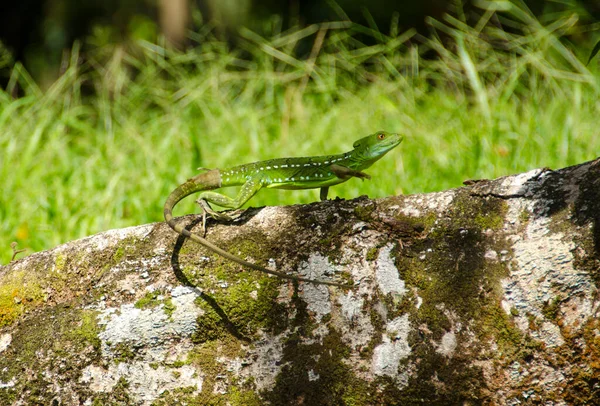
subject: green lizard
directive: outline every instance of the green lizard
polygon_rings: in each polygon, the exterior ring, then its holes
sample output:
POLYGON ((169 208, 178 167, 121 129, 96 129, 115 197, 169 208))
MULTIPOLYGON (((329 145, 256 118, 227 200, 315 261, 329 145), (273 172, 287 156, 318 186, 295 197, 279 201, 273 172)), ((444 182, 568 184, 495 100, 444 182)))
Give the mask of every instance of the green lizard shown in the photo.
POLYGON ((366 178, 370 179, 369 175, 360 171, 369 167, 392 149, 401 143, 403 135, 379 131, 373 134, 358 140, 353 144, 353 150, 342 154, 325 156, 282 158, 256 162, 224 169, 214 169, 197 175, 175 189, 166 200, 164 207, 164 217, 169 226, 178 233, 197 242, 224 257, 246 267, 287 279, 337 286, 347 286, 339 283, 315 280, 291 275, 265 268, 261 266, 241 259, 218 247, 199 235, 192 233, 176 222, 172 215, 173 208, 182 199, 196 192, 202 191, 197 200, 204 210, 204 219, 207 212, 214 218, 221 219, 228 218, 228 216, 212 210, 209 203, 233 210, 240 208, 255 194, 262 188, 301 189, 320 188, 320 199, 326 200, 329 187, 344 182, 352 177, 366 178), (240 192, 235 199, 208 190, 242 185, 240 192))

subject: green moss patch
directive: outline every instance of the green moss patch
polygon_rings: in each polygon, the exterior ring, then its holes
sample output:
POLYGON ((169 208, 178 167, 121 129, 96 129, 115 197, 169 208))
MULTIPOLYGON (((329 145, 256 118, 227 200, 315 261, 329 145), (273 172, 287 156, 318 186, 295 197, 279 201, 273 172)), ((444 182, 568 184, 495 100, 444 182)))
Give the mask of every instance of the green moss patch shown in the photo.
POLYGON ((27 310, 34 308, 42 304, 44 300, 44 294, 38 279, 33 273, 29 273, 25 271, 18 271, 5 275, 0 282, 0 327, 11 324, 13 322, 27 310))
POLYGON ((367 405, 372 404, 368 391, 368 385, 364 380, 356 378, 349 365, 344 361, 350 356, 350 350, 344 343, 339 333, 331 328, 329 334, 324 337, 321 343, 303 344, 300 334, 293 334, 289 336, 284 345, 284 353, 281 363, 285 365, 277 376, 275 386, 272 390, 263 394, 265 399, 273 404, 281 404, 356 405, 367 405))
POLYGON ((284 330, 286 326, 286 316, 287 312, 284 305, 277 303, 279 292, 278 288, 281 281, 275 278, 265 277, 255 281, 254 276, 245 273, 238 273, 229 276, 226 289, 214 288, 214 295, 196 298, 196 304, 206 312, 198 318, 198 327, 192 338, 197 343, 221 338, 228 332, 235 331, 236 335, 249 338, 253 336, 260 330, 278 333, 284 330))
POLYGON ((26 404, 47 404, 48 399, 55 399, 56 393, 54 388, 72 386, 74 382, 78 382, 82 368, 100 358, 100 342, 98 335, 100 330, 96 322, 96 315, 95 311, 75 309, 69 306, 60 305, 46 308, 27 318, 13 334, 12 341, 0 358, 0 381, 4 382, 15 381, 15 387, 0 390, 0 404, 11 404, 18 399, 26 404))
POLYGON ((167 297, 159 290, 155 290, 151 292, 147 292, 142 298, 135 302, 134 307, 141 309, 145 309, 154 308, 162 305, 164 311, 169 317, 172 315, 176 308, 171 299, 167 297))

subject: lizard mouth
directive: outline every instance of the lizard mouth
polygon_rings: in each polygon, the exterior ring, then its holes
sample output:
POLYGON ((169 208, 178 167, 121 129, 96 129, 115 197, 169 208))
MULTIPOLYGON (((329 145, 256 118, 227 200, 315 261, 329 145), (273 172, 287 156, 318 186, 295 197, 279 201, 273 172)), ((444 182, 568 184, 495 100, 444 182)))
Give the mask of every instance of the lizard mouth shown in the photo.
POLYGON ((368 159, 375 161, 382 157, 401 143, 404 137, 399 134, 389 134, 386 138, 373 147, 370 151, 366 151, 367 153, 368 159))
POLYGON ((404 137, 403 135, 399 134, 392 134, 386 138, 386 142, 382 143, 382 150, 388 150, 397 146, 403 141, 404 137))

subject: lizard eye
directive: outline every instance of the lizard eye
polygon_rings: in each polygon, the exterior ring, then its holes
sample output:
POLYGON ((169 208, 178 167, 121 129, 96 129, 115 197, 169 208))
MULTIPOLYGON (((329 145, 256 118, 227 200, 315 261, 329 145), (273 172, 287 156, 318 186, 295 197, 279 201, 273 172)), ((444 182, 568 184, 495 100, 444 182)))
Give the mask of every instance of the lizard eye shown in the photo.
POLYGON ((382 140, 387 136, 383 133, 379 133, 381 134, 378 134, 377 138, 380 140, 382 140))

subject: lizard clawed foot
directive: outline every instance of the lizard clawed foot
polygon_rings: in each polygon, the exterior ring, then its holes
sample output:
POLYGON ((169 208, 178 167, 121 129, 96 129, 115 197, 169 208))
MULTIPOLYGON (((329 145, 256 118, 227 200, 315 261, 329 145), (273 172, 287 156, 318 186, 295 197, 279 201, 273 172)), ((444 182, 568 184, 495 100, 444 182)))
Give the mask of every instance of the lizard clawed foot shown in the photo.
POLYGON ((220 212, 213 210, 209 203, 204 199, 197 199, 196 202, 201 208, 202 212, 202 227, 203 235, 206 236, 206 215, 208 214, 212 218, 216 220, 225 221, 232 221, 239 217, 239 215, 231 215, 220 212))

